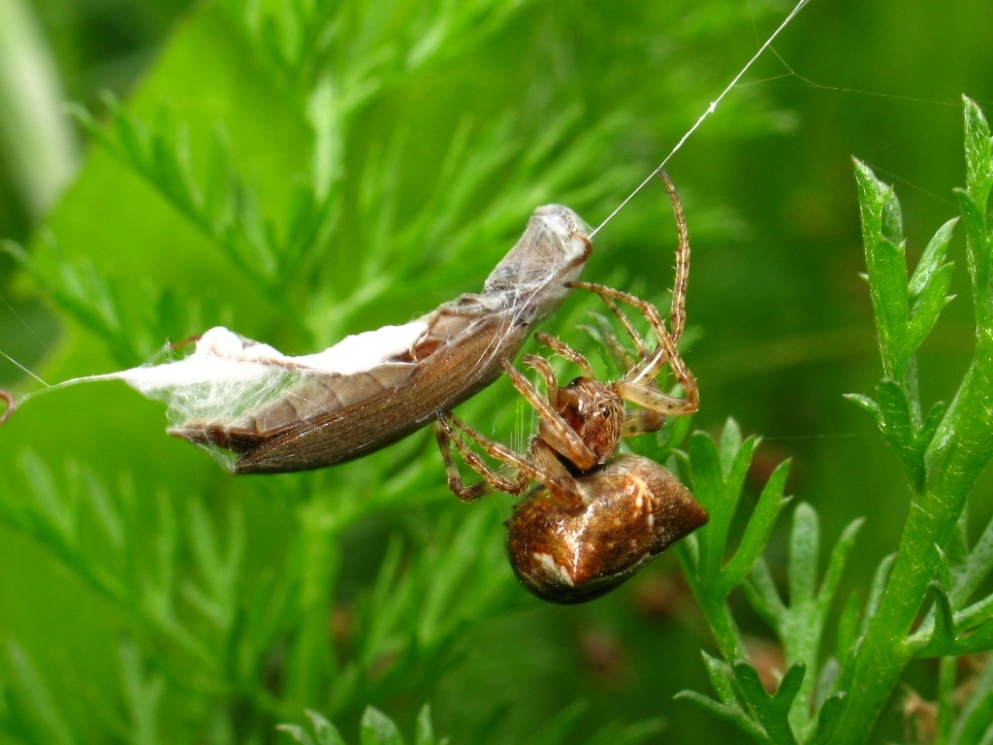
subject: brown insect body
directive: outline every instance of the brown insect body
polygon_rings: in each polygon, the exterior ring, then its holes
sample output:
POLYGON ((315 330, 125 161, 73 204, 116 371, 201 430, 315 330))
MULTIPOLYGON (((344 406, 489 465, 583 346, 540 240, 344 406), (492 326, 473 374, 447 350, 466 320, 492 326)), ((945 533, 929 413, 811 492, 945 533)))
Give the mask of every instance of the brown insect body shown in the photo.
POLYGON ((535 211, 522 238, 489 275, 480 294, 465 294, 415 321, 425 327, 407 351, 386 356, 367 369, 343 375, 300 371, 300 381, 275 400, 233 420, 187 422, 169 432, 198 444, 215 445, 239 453, 235 473, 278 473, 319 468, 354 459, 396 442, 431 421, 438 410, 451 408, 492 383, 501 374, 503 362, 514 357, 535 325, 555 310, 568 294, 567 283, 579 277, 592 247, 582 220, 570 209, 551 204, 535 211))
POLYGON ((535 490, 517 505, 508 524, 508 545, 510 561, 517 578, 533 593, 552 602, 573 604, 593 600, 620 585, 653 557, 707 522, 707 513, 672 473, 650 459, 634 455, 621 455, 608 465, 585 474, 575 482, 583 502, 572 509, 545 487, 535 490))

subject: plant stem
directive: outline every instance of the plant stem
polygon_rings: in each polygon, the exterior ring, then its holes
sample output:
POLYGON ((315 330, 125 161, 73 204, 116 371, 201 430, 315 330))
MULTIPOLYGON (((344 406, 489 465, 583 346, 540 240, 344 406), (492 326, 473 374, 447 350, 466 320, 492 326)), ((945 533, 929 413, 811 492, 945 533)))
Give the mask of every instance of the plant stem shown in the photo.
MULTIPOLYGON (((917 617, 929 584, 939 566, 940 554, 936 549, 947 545, 975 482, 991 455, 991 382, 987 364, 975 364, 967 376, 955 405, 949 413, 955 435, 948 443, 932 487, 912 501, 896 561, 877 615, 871 621, 859 654, 855 656, 849 692, 850 702, 832 740, 836 743, 860 742, 865 739, 895 686, 903 669, 913 654, 906 637, 917 617)), ((993 359, 981 341, 977 350, 977 360, 993 359)))

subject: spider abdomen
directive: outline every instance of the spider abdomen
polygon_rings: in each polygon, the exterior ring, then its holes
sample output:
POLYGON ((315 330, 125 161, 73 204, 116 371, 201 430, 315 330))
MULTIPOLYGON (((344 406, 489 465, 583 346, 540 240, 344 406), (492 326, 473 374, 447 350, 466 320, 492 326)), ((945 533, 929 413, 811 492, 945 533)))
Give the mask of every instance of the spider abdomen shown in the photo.
POLYGON ((552 602, 577 603, 595 599, 622 583, 641 566, 673 543, 707 522, 708 514, 671 472, 648 458, 625 454, 606 466, 575 479, 584 502, 579 508, 571 509, 547 489, 538 490, 518 504, 509 523, 508 544, 511 563, 520 581, 536 595, 552 602))

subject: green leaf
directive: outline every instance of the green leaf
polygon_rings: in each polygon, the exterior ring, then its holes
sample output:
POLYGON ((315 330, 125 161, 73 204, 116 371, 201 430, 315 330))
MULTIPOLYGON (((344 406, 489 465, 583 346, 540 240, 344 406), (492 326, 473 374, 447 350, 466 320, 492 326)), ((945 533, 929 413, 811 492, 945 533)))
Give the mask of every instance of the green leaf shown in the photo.
POLYGON ((956 564, 954 568, 954 579, 949 594, 955 607, 961 607, 973 594, 993 569, 993 520, 991 520, 963 562, 956 564))
POLYGON ((939 269, 933 281, 927 287, 914 306, 913 315, 908 326, 907 343, 909 350, 916 351, 921 345, 931 332, 942 310, 952 299, 948 292, 952 280, 953 268, 952 264, 946 264, 939 269))
POLYGON ((361 734, 360 745, 403 745, 403 741, 398 728, 394 721, 378 710, 371 706, 366 708, 362 718, 360 729, 361 734))
POLYGON ((556 745, 572 740, 567 736, 576 726, 588 707, 585 701, 578 700, 550 717, 542 725, 532 741, 537 745, 556 745))
MULTIPOLYGON (((967 97, 963 96, 965 123, 965 146, 967 185, 967 191, 972 195, 988 195, 993 185, 993 151, 989 127, 981 109, 967 97)), ((985 200, 981 206, 985 207, 985 200)), ((981 212, 986 213, 984 208, 981 212)))
POLYGON ((991 281, 991 268, 990 243, 984 210, 988 194, 978 194, 957 189, 955 193, 961 211, 967 239, 968 265, 970 273, 977 323, 981 329, 993 328, 993 290, 990 285, 991 281))
POLYGON ((675 699, 686 701, 714 717, 735 725, 751 738, 754 742, 766 745, 773 742, 758 724, 749 717, 740 706, 726 705, 695 691, 685 690, 675 694, 675 699))
POLYGON ((720 452, 708 434, 697 432, 690 439, 688 450, 690 466, 690 482, 693 493, 710 514, 710 520, 705 529, 697 533, 701 553, 698 573, 708 583, 720 583, 721 566, 731 525, 740 500, 747 471, 758 444, 757 438, 751 436, 742 443, 736 425, 730 423, 724 428, 735 450, 723 443, 720 452))
POLYGON ((780 512, 791 501, 783 495, 789 473, 790 461, 785 461, 777 466, 764 487, 733 558, 727 562, 722 573, 721 583, 722 591, 726 594, 743 580, 765 548, 780 512))
POLYGON ((737 423, 733 418, 728 418, 722 431, 720 440, 719 453, 722 472, 726 478, 731 472, 733 468, 737 457, 742 447, 742 438, 740 428, 737 423))
POLYGON ((971 681, 972 688, 967 700, 961 708, 961 713, 954 725, 951 741, 957 745, 972 743, 988 742, 993 733, 993 663, 989 662, 993 658, 988 657, 983 668, 971 681))
POLYGON ((792 529, 790 534, 788 568, 789 596, 790 606, 797 606, 812 601, 816 592, 817 564, 820 544, 819 521, 816 513, 809 504, 799 503, 794 513, 792 529))
POLYGON ((791 745, 796 742, 788 719, 788 715, 805 676, 805 667, 801 661, 792 664, 782 680, 776 693, 771 695, 765 689, 754 667, 746 662, 738 662, 733 667, 735 679, 740 687, 743 696, 772 743, 779 745, 791 745))
POLYGON ((907 347, 907 327, 910 307, 905 254, 899 205, 892 188, 880 182, 865 164, 856 159, 855 169, 870 290, 884 371, 887 376, 901 380, 910 353, 907 347))
POLYGON ((855 540, 864 522, 864 518, 858 518, 850 523, 845 529, 836 544, 829 560, 828 567, 818 593, 817 601, 824 615, 828 612, 839 587, 849 557, 854 546, 855 540))
POLYGON ((949 265, 945 263, 947 252, 954 230, 959 218, 952 218, 938 229, 926 248, 909 282, 909 289, 912 299, 918 300, 933 283, 937 275, 949 265))
POLYGON ((764 558, 759 558, 753 565, 748 580, 743 584, 742 588, 749 603, 780 636, 783 631, 783 623, 787 613, 787 609, 780 596, 767 563, 764 558))
POLYGON ((131 730, 131 735, 135 742, 152 745, 163 740, 158 735, 159 706, 166 685, 160 674, 148 674, 144 671, 138 648, 133 641, 125 640, 119 644, 119 654, 121 674, 131 730))
POLYGON ((731 705, 737 700, 731 683, 731 671, 727 664, 721 660, 708 654, 705 650, 700 650, 711 685, 724 704, 731 705))
POLYGON ((884 425, 882 431, 903 462, 909 480, 918 490, 923 486, 924 472, 923 451, 918 448, 910 402, 904 386, 889 378, 885 378, 877 385, 878 399, 884 425))
POLYGON ((890 554, 883 559, 878 566, 873 578, 861 624, 859 635, 864 635, 868 625, 877 612, 887 583, 897 557, 896 554, 890 554))
POLYGON ((55 745, 73 745, 79 741, 73 736, 71 727, 57 707, 53 698, 35 665, 24 649, 15 642, 8 642, 6 651, 16 689, 17 698, 22 702, 38 735, 38 740, 55 745))
POLYGON ((415 738, 415 745, 436 745, 436 742, 431 721, 430 706, 426 703, 420 710, 416 721, 415 738))
POLYGON ((844 397, 857 405, 872 416, 878 427, 882 430, 885 426, 881 409, 874 399, 864 395, 858 394, 845 394, 844 397))
POLYGON ((839 692, 826 699, 819 712, 815 736, 809 741, 810 745, 821 745, 830 741, 831 736, 843 717, 848 700, 847 693, 839 692))
POLYGON ((320 714, 306 709, 305 713, 310 722, 310 728, 314 736, 300 725, 286 724, 277 725, 276 730, 289 734, 294 740, 302 745, 346 745, 345 741, 333 724, 320 714))

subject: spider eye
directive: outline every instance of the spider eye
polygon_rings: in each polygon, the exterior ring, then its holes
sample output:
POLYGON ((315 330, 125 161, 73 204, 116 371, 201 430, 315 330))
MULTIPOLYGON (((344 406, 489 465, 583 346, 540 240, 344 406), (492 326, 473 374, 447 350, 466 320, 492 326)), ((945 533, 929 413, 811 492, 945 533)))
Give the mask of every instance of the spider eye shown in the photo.
POLYGON ((610 418, 612 413, 611 409, 606 406, 602 406, 600 411, 601 415, 605 418, 610 418))
POLYGON ((567 387, 571 389, 572 389, 576 388, 583 379, 582 377, 577 377, 570 382, 567 387))

